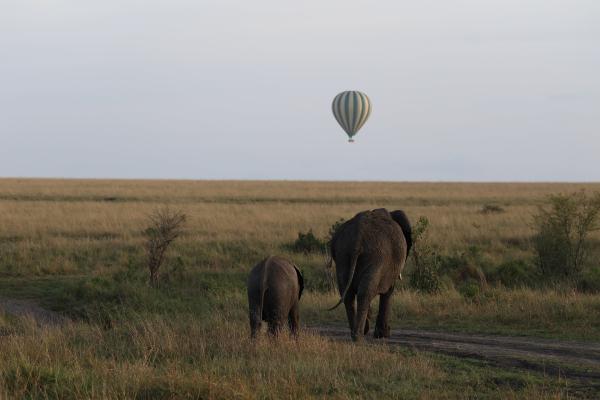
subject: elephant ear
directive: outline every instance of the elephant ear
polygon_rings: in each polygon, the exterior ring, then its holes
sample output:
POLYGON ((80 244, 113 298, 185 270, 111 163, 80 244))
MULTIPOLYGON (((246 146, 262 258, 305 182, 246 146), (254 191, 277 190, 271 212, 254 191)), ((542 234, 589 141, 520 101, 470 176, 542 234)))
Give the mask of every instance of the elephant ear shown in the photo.
POLYGON ((395 210, 390 213, 393 220, 400 226, 405 238, 407 245, 407 258, 412 245, 412 230, 410 222, 406 214, 401 210, 395 210))
POLYGON ((304 287, 304 280, 302 275, 300 271, 296 265, 294 263, 294 268, 296 272, 298 280, 299 288, 299 292, 298 297, 300 300, 304 287))

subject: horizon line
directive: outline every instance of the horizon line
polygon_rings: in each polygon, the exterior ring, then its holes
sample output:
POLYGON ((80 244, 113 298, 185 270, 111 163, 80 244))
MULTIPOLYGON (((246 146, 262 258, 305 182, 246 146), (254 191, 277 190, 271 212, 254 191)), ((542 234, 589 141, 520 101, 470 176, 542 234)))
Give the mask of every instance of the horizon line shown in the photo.
POLYGON ((374 183, 413 183, 417 184, 421 183, 426 184, 438 183, 443 184, 600 184, 600 181, 554 180, 449 180, 350 180, 328 179, 270 179, 266 178, 262 179, 226 178, 134 178, 112 177, 60 177, 56 176, 48 177, 24 176, 23 177, 15 176, 0 176, 0 180, 45 180, 83 181, 87 180, 94 181, 168 181, 191 182, 287 182, 292 183, 296 182, 301 183, 374 183))

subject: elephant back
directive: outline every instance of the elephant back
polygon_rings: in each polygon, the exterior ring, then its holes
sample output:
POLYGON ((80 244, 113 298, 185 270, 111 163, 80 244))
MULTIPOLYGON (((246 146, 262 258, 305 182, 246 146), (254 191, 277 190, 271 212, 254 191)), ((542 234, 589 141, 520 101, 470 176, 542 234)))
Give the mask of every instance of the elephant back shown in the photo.
POLYGON ((332 256, 338 264, 338 258, 348 258, 350 254, 358 251, 362 254, 375 256, 379 255, 387 259, 390 258, 395 261, 406 259, 407 249, 407 243, 400 225, 393 220, 391 214, 384 208, 370 211, 363 211, 357 214, 351 219, 347 221, 339 227, 331 242, 331 250, 332 256))

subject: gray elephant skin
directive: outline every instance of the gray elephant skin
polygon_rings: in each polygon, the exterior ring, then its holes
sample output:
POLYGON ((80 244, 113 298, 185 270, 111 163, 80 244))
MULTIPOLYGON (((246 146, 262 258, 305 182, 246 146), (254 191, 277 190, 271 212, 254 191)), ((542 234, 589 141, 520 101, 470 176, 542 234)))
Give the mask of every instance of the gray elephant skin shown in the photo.
POLYGON ((384 208, 371 211, 362 211, 339 227, 330 243, 331 259, 336 263, 336 276, 341 299, 331 310, 344 303, 353 340, 358 341, 369 331, 370 303, 378 295, 380 296, 378 313, 374 333, 375 338, 390 337, 389 319, 391 300, 395 283, 404 268, 409 248, 412 244, 410 223, 405 213, 400 210, 389 212, 384 208))
POLYGON ((266 321, 268 325, 268 332, 275 337, 284 327, 287 321, 291 334, 297 337, 299 325, 299 302, 304 286, 303 278, 298 268, 291 262, 284 258, 276 256, 270 256, 254 266, 249 275, 247 283, 251 337, 255 338, 260 330, 262 321, 266 321))

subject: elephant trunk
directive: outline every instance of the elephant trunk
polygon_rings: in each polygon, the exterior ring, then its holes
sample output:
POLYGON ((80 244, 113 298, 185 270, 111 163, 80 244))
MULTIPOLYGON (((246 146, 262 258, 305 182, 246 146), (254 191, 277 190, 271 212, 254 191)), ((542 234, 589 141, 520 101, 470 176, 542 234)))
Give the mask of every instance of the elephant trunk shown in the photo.
POLYGON ((328 309, 328 311, 331 311, 338 307, 344 300, 351 285, 355 271, 358 259, 359 253, 356 249, 353 253, 351 260, 351 264, 350 271, 347 278, 347 282, 343 292, 341 298, 336 305, 328 309))

